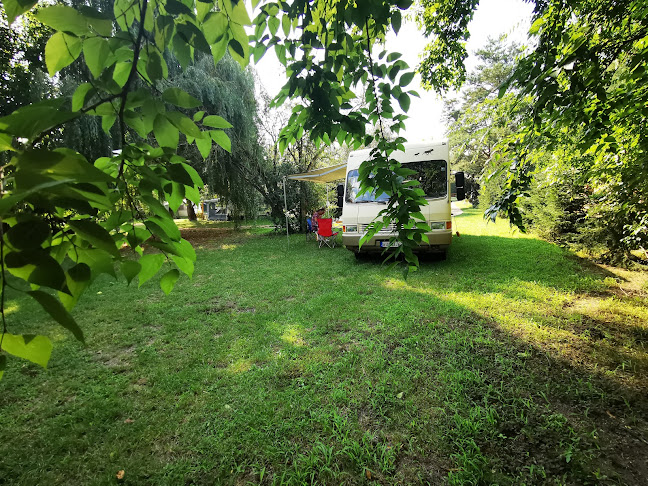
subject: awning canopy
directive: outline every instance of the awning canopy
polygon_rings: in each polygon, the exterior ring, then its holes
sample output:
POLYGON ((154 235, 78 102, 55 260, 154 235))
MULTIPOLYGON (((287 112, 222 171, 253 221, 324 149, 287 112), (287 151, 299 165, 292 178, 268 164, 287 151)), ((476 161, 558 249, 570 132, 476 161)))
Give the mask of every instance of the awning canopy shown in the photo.
POLYGON ((324 168, 315 169, 304 173, 294 174, 287 176, 287 179, 293 180, 314 182, 319 183, 326 183, 338 180, 344 180, 346 173, 347 162, 341 164, 324 168))

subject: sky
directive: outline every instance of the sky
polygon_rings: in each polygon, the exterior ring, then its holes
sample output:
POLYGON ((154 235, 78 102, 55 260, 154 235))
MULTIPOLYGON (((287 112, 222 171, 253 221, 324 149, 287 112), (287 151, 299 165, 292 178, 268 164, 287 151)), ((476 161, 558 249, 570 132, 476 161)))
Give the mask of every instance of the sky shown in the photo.
MULTIPOLYGON (((476 59, 471 55, 484 45, 489 37, 496 38, 505 33, 510 40, 525 45, 533 5, 519 0, 481 0, 479 6, 469 27, 471 36, 467 44, 467 49, 470 55, 466 63, 468 69, 475 66, 476 59)), ((446 136, 446 128, 443 118, 443 99, 439 94, 424 90, 420 85, 420 77, 418 73, 408 88, 415 90, 421 95, 421 99, 413 98, 406 123, 405 137, 410 142, 438 140, 446 136)), ((427 42, 414 22, 404 22, 398 36, 391 33, 387 38, 387 51, 392 52, 399 52, 403 55, 402 59, 413 69, 419 64, 419 56, 427 42)), ((286 81, 284 70, 271 49, 255 67, 262 83, 270 96, 276 95, 286 81)), ((443 96, 453 96, 452 92, 443 96)))

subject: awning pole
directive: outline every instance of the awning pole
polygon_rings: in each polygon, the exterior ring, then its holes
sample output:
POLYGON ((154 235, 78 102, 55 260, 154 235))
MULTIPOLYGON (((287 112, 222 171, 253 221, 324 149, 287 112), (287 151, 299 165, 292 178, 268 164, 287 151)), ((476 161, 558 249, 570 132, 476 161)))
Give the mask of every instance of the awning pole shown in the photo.
POLYGON ((287 242, 288 248, 289 246, 289 223, 288 218, 287 201, 286 188, 287 178, 288 177, 284 176, 284 182, 283 186, 284 192, 284 202, 285 212, 284 210, 286 221, 287 242))
POLYGON ((330 216, 329 212, 330 210, 329 193, 329 185, 330 184, 326 183, 327 197, 327 216, 330 216))

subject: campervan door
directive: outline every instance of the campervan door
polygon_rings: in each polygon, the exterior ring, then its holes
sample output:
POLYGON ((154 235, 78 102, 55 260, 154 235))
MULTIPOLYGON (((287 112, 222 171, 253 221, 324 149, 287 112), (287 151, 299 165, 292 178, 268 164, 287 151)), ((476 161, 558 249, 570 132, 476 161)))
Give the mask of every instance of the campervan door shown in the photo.
MULTIPOLYGON (((435 143, 419 144, 405 144, 405 152, 394 152, 392 157, 416 172, 412 177, 420 182, 420 188, 425 191, 428 204, 422 207, 421 211, 431 229, 427 234, 429 244, 421 243, 418 252, 445 254, 451 242, 452 236, 449 154, 447 140, 435 143)), ((390 245, 390 237, 395 236, 393 224, 383 229, 360 247, 359 242, 367 227, 385 207, 389 198, 386 194, 366 193, 358 196, 359 189, 358 170, 361 163, 370 158, 370 149, 352 152, 349 156, 347 167, 342 217, 343 227, 343 244, 357 255, 361 253, 381 252, 390 245)))

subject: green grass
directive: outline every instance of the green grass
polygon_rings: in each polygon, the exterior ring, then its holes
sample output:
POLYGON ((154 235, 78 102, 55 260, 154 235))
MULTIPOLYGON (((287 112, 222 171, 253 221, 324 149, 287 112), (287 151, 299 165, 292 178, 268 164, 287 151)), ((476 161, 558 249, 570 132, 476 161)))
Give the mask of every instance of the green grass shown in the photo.
POLYGON ((8 302, 21 318, 12 332, 48 332, 56 341, 49 370, 12 359, 0 385, 0 484, 114 484, 117 471, 125 470, 124 484, 415 484, 640 484, 646 481, 648 357, 645 350, 648 334, 645 275, 586 265, 554 245, 509 230, 506 225, 486 225, 477 210, 468 210, 455 221, 461 237, 455 239, 447 261, 427 261, 405 281, 398 270, 387 271, 375 261, 357 261, 345 248, 319 249, 302 235, 290 237, 231 232, 200 240, 195 278, 181 280, 172 294, 166 297, 152 281, 138 290, 106 277, 95 283, 74 314, 86 333, 87 347, 81 346, 63 331, 53 333, 43 313, 21 298, 8 302))

